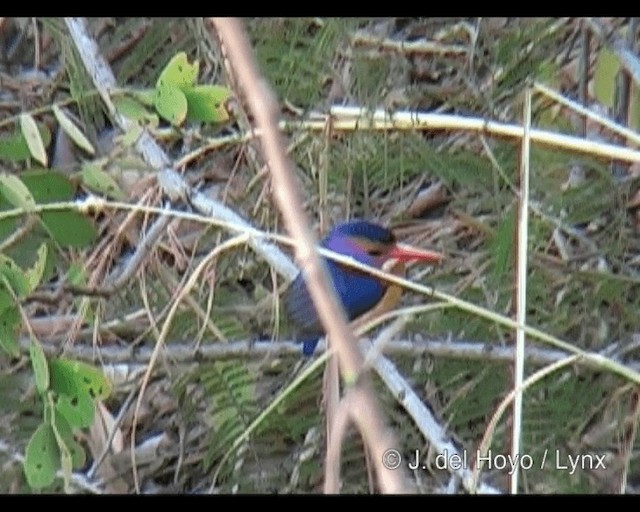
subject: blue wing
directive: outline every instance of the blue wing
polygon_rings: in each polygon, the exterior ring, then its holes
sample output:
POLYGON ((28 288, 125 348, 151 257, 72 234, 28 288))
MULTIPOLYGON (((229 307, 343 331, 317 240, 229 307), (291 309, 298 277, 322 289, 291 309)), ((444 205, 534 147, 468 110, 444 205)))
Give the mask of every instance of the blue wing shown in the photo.
MULTIPOLYGON (((381 299, 384 293, 384 286, 377 280, 371 276, 351 271, 332 261, 326 261, 333 285, 341 301, 349 319, 352 320, 374 307, 381 299)), ((284 307, 294 327, 294 337, 303 343, 303 354, 308 355, 313 354, 319 338, 324 334, 324 329, 319 319, 301 272, 284 295, 284 307)))

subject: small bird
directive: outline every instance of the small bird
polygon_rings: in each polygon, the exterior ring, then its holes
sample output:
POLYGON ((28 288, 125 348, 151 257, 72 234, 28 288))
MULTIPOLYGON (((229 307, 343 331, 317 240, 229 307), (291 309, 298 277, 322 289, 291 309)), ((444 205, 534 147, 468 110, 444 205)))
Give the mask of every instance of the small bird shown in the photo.
MULTIPOLYGON (((394 235, 390 230, 374 223, 358 220, 337 225, 322 242, 322 247, 353 258, 363 264, 380 269, 386 261, 394 259, 400 262, 416 261, 437 262, 442 259, 442 255, 435 252, 411 248, 398 244, 394 235)), ((350 322, 371 310, 380 303, 389 287, 388 283, 370 274, 325 258, 325 261, 337 295, 340 299, 350 322)), ((312 355, 319 340, 325 333, 301 272, 286 291, 283 298, 285 311, 293 325, 295 339, 303 344, 303 354, 307 356, 312 355)), ((397 293, 395 299, 400 297, 397 293)))

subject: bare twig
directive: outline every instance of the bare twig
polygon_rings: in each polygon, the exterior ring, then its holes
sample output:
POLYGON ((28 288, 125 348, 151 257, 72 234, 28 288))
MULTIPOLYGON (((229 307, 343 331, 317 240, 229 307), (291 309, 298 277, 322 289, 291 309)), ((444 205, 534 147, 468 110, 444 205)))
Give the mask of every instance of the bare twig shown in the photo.
MULTIPOLYGON (((300 345, 293 341, 254 341, 240 340, 224 344, 219 343, 202 345, 195 349, 192 343, 184 343, 168 341, 164 350, 167 359, 176 364, 192 364, 196 361, 212 361, 243 357, 248 358, 262 359, 266 356, 277 357, 289 356, 300 357, 300 345)), ((385 345, 384 351, 387 356, 400 355, 428 355, 442 359, 461 359, 473 361, 508 362, 514 360, 514 348, 498 346, 480 341, 456 340, 424 340, 421 336, 414 339, 397 339, 385 345)), ((129 364, 134 365, 147 365, 153 349, 143 346, 139 347, 103 346, 100 350, 100 359, 107 365, 129 364)), ((539 365, 551 364, 567 357, 571 353, 561 350, 541 348, 530 346, 525 349, 525 356, 528 362, 539 365)), ((67 348, 66 354, 70 357, 91 362, 96 360, 96 352, 94 347, 77 344, 67 348)), ((43 340, 42 344, 46 355, 56 355, 60 351, 55 339, 43 340)), ((576 364, 583 367, 598 370, 599 366, 582 357, 576 364)), ((640 372, 640 361, 630 360, 625 363, 628 368, 640 372)), ((29 338, 21 338, 20 343, 23 350, 28 350, 29 338)), ((315 350, 320 354, 325 348, 321 342, 315 350)), ((605 353, 607 357, 619 358, 618 354, 605 353)), ((363 343, 368 344, 368 340, 364 338, 363 343)))
POLYGON ((469 52, 468 47, 463 45, 447 44, 436 41, 431 41, 423 38, 418 40, 408 41, 376 37, 359 30, 351 38, 351 44, 358 46, 369 47, 382 52, 392 52, 406 55, 411 54, 436 55, 441 56, 447 55, 464 56, 469 52))
MULTIPOLYGON (((457 115, 438 114, 414 111, 401 111, 389 112, 382 109, 370 110, 359 107, 332 106, 330 115, 334 117, 332 124, 333 131, 362 130, 387 131, 392 130, 440 130, 444 129, 476 131, 496 136, 509 137, 521 139, 524 135, 524 128, 519 125, 508 124, 475 117, 465 117, 457 115)), ((640 162, 640 151, 614 145, 539 129, 531 128, 530 137, 532 143, 538 143, 573 151, 588 153, 592 155, 633 162, 640 162)), ((322 120, 309 120, 302 124, 294 123, 299 128, 321 130, 324 125, 322 120)))

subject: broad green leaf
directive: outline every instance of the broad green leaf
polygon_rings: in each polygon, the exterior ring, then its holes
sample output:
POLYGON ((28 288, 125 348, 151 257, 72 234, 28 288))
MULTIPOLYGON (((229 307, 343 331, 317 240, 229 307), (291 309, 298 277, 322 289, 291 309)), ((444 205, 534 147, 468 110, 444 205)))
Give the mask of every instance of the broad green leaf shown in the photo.
POLYGON ((231 91, 226 87, 215 85, 201 85, 183 90, 187 100, 188 108, 187 117, 191 120, 196 121, 220 123, 229 120, 229 115, 225 107, 225 103, 231 96, 231 91))
POLYGON ((30 288, 29 293, 33 291, 39 285, 45 270, 47 258, 47 246, 43 242, 40 246, 37 252, 37 258, 33 266, 24 272, 29 288, 30 288))
MULTIPOLYGON (((81 248, 86 247, 96 238, 97 233, 91 221, 80 213, 70 210, 63 211, 44 211, 40 216, 43 224, 51 237, 59 244, 64 247, 76 247, 81 248)), ((32 194, 36 202, 44 204, 59 201, 65 201, 73 198, 75 191, 75 187, 68 178, 61 173, 53 171, 39 169, 35 169, 24 173, 22 177, 24 183, 32 194)))
POLYGON ((38 341, 32 338, 30 342, 29 351, 36 383, 36 387, 39 393, 44 393, 49 387, 50 378, 49 377, 49 369, 46 357, 42 347, 38 341))
POLYGON ((71 427, 82 428, 92 426, 95 414, 95 404, 91 397, 87 393, 79 392, 73 395, 63 394, 59 394, 56 398, 56 411, 66 419, 71 427))
MULTIPOLYGON (((0 160, 4 159, 12 161, 23 161, 31 158, 31 154, 25 138, 20 129, 18 127, 15 132, 0 137, 0 160)), ((38 128, 45 147, 48 147, 51 141, 51 134, 46 125, 42 123, 38 123, 38 128)))
POLYGON ((13 206, 24 208, 29 210, 36 206, 35 200, 30 191, 20 178, 12 174, 4 173, 0 173, 0 191, 13 206))
POLYGON ((18 334, 21 320, 18 308, 14 304, 9 294, 3 286, 0 289, 0 297, 10 299, 12 305, 0 311, 0 347, 11 357, 19 357, 20 353, 20 347, 18 341, 18 334))
POLYGON ((22 133, 24 136, 31 155, 44 166, 47 167, 47 155, 44 142, 41 136, 36 122, 30 114, 24 113, 20 115, 20 125, 22 133))
POLYGON ((188 108, 186 98, 183 92, 178 88, 172 85, 165 85, 157 86, 154 103, 156 110, 161 117, 176 126, 180 126, 184 121, 186 117, 188 108))
POLYGON ((96 164, 88 163, 83 166, 81 173, 81 177, 83 182, 87 187, 95 192, 100 193, 112 198, 119 200, 125 200, 126 197, 113 177, 96 164))
POLYGON ((156 83, 156 90, 165 86, 171 86, 179 89, 183 89, 194 85, 198 76, 199 68, 198 62, 191 64, 189 63, 185 52, 179 52, 172 58, 162 71, 156 83))
POLYGON ((95 150, 92 144, 87 138, 66 114, 57 105, 53 105, 53 112, 61 127, 77 145, 91 155, 95 155, 95 150))
POLYGON ((76 211, 48 211, 41 214, 42 221, 50 235, 55 241, 63 247, 69 247, 84 248, 89 246, 97 237, 97 232, 91 221, 76 211))
POLYGON ((56 471, 60 465, 60 453, 53 429, 50 424, 42 423, 32 436, 27 446, 24 461, 24 470, 29 486, 34 489, 42 489, 52 484, 54 480, 56 471))
POLYGON ((616 76, 620 68, 620 62, 614 54, 605 48, 602 48, 599 52, 595 66, 594 75, 594 93, 597 100, 611 109, 614 103, 615 87, 615 82, 616 76))
POLYGON ((59 171, 44 169, 34 168, 28 170, 21 174, 21 178, 25 186, 27 187, 36 203, 42 204, 73 199, 76 188, 69 178, 59 171))
POLYGON ((82 393, 86 394, 91 398, 97 400, 102 400, 107 398, 111 392, 111 383, 107 377, 98 369, 93 366, 81 361, 64 359, 50 360, 51 389, 60 394, 66 394, 73 398, 82 393))

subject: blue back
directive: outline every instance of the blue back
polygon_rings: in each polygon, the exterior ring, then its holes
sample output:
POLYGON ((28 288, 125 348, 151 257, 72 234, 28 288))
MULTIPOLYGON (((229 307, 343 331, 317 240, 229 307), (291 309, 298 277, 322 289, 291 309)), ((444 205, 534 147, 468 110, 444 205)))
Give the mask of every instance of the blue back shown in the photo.
MULTIPOLYGON (((375 306, 383 298, 386 287, 374 277, 357 271, 325 258, 335 291, 341 301, 349 319, 353 320, 375 306)), ((301 272, 291 285, 284 297, 284 305, 288 315, 294 325, 296 340, 303 342, 303 354, 312 355, 319 338, 324 332, 301 272)), ((325 239, 321 245, 338 253, 352 256, 361 263, 373 265, 373 258, 351 241, 348 237, 362 237, 385 243, 393 243, 393 237, 388 230, 374 224, 362 221, 338 225, 325 239)))

